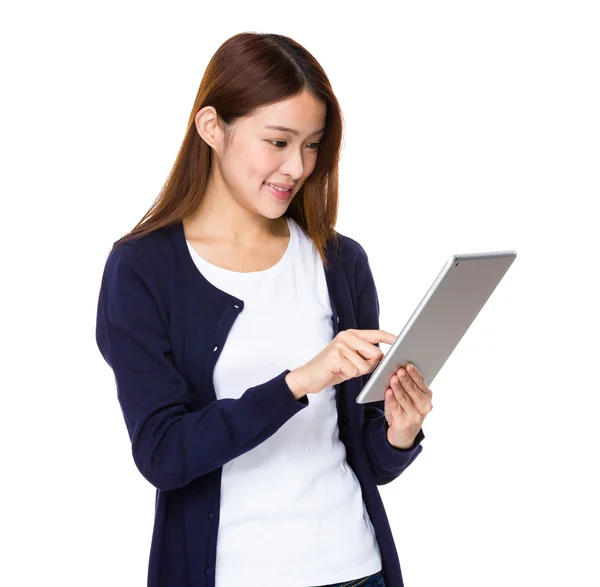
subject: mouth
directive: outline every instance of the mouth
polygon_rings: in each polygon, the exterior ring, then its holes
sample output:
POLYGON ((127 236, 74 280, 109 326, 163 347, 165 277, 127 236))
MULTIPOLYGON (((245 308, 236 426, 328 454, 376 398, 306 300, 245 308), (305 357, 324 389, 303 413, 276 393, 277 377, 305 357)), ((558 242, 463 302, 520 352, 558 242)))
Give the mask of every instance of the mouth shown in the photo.
POLYGON ((290 196, 292 192, 292 188, 285 189, 285 190, 281 188, 267 182, 263 183, 269 192, 279 200, 287 200, 290 196))

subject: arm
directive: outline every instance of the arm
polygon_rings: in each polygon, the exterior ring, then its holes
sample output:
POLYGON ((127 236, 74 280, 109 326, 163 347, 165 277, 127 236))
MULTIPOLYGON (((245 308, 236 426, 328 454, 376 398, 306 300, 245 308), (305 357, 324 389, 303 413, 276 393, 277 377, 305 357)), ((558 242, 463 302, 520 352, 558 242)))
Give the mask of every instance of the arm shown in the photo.
POLYGON ((239 399, 224 398, 194 411, 192 390, 172 362, 172 350, 167 327, 154 297, 158 289, 156 279, 141 253, 131 245, 125 244, 116 248, 108 257, 102 278, 97 311, 96 339, 99 350, 114 373, 119 401, 132 445, 132 452, 135 464, 144 477, 159 490, 170 490, 180 488, 196 478, 212 471, 253 448, 272 435, 295 414, 308 405, 308 397, 296 399, 284 378, 291 370, 286 370, 266 382, 247 389, 239 399))
MULTIPOLYGON (((377 484, 384 485, 394 480, 410 465, 422 450, 421 441, 425 437, 422 428, 418 433, 412 446, 407 449, 399 449, 391 445, 387 439, 387 432, 388 426, 384 411, 384 400, 364 404, 364 415, 363 440, 371 468, 377 484)), ((378 296, 372 272, 365 253, 365 265, 357 282, 357 329, 379 329, 379 316, 380 312, 378 296)), ((363 377, 363 387, 371 376, 372 372, 363 377)))

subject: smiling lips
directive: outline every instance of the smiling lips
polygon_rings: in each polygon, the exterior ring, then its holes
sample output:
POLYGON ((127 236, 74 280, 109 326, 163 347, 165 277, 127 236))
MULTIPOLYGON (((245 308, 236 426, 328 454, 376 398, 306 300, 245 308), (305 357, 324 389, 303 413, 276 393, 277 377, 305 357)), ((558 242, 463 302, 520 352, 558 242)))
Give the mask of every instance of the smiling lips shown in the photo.
POLYGON ((282 190, 289 191, 293 186, 292 184, 280 183, 269 182, 265 181, 265 185, 266 184, 272 187, 279 188, 282 190))
MULTIPOLYGON (((274 186, 277 184, 272 184, 268 182, 264 182, 268 190, 279 200, 286 200, 290 197, 291 193, 291 185, 284 191, 274 186)), ((284 187, 287 184, 283 184, 284 187)))

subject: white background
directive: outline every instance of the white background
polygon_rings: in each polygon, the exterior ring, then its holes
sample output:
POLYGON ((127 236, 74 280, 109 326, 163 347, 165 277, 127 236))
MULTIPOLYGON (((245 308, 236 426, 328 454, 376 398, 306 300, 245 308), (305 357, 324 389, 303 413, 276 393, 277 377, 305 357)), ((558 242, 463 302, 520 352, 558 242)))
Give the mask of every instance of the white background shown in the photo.
POLYGON ((600 20, 597 2, 543 0, 391 2, 371 1, 361 6, 338 2, 255 2, 236 5, 201 2, 29 2, 2 9, 0 39, 3 58, 1 100, 3 325, 2 408, 1 584, 6 586, 56 584, 64 586, 145 585, 154 509, 154 489, 135 469, 112 373, 95 346, 95 320, 100 278, 110 245, 138 222, 157 196, 177 153, 204 68, 220 44, 238 31, 278 32, 301 42, 322 64, 340 101, 346 123, 341 168, 339 231, 359 241, 368 252, 380 297, 382 329, 398 333, 450 254, 515 249, 519 256, 432 386, 434 409, 424 423, 424 451, 397 481, 380 488, 395 536, 407 587, 600 586, 600 534, 598 335, 598 201, 600 194, 600 20))

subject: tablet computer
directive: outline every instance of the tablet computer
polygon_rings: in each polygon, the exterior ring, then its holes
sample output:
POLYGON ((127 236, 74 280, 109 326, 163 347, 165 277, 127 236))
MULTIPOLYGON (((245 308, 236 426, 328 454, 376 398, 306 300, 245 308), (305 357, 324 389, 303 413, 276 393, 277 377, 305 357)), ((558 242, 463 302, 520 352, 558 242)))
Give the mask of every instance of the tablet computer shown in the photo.
POLYGON ((384 393, 390 387, 389 381, 398 369, 410 361, 418 368, 427 386, 431 384, 515 259, 516 250, 452 255, 448 260, 389 350, 370 374, 367 382, 357 397, 357 404, 384 400, 384 393))

